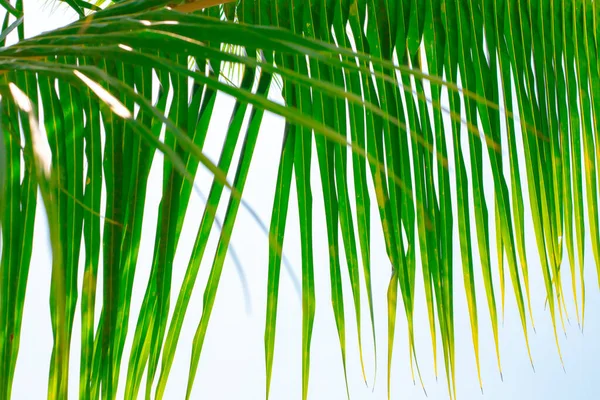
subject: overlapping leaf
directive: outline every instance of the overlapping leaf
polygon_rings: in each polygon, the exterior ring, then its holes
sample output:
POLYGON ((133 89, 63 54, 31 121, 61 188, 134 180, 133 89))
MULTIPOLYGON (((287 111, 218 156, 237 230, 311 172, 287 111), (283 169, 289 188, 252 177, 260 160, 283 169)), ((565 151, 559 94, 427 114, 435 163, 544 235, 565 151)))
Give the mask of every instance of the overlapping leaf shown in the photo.
POLYGON ((82 296, 80 398, 116 398, 121 367, 127 366, 126 397, 137 397, 147 370, 145 396, 163 397, 198 271, 225 191, 231 191, 204 295, 201 320, 194 339, 187 396, 191 394, 239 206, 245 206, 242 197, 265 110, 283 116, 287 122, 280 158, 269 237, 268 293, 264 343, 268 396, 273 368, 282 251, 290 201, 298 201, 302 258, 302 395, 308 396, 311 345, 315 308, 313 233, 314 195, 324 196, 333 312, 345 371, 347 328, 356 329, 362 363, 363 340, 361 306, 367 300, 373 341, 375 337, 373 298, 385 294, 371 292, 371 260, 371 229, 370 200, 374 194, 388 257, 388 391, 391 387, 392 351, 395 337, 398 293, 407 318, 411 365, 418 360, 413 331, 415 302, 425 300, 437 374, 438 333, 450 397, 456 397, 455 367, 454 298, 461 293, 453 281, 452 234, 456 220, 465 292, 478 371, 480 314, 476 299, 475 268, 480 267, 500 372, 498 291, 503 312, 506 261, 527 348, 529 324, 533 322, 524 234, 524 176, 553 329, 567 317, 561 273, 563 242, 567 246, 577 318, 584 322, 583 254, 586 226, 592 238, 592 252, 599 268, 598 209, 600 89, 598 3, 588 0, 319 0, 307 1, 261 0, 176 2, 164 0, 132 0, 116 2, 103 10, 84 1, 66 1, 83 19, 61 29, 23 40, 22 2, 0 1, 7 11, 0 34, 2 43, 16 28, 20 43, 0 49, 0 83, 2 91, 1 216, 3 237, 0 271, 0 313, 0 387, 9 398, 18 350, 25 289, 31 255, 37 190, 41 190, 51 228, 53 252, 51 310, 54 341, 48 388, 50 398, 66 398, 75 303, 82 296), (129 333, 133 281, 136 273, 150 168, 156 150, 164 153, 163 187, 150 277, 134 333, 129 333), (179 237, 200 164, 213 173, 212 185, 178 300, 170 316, 171 275, 179 237), (227 93, 236 99, 218 164, 212 163, 202 150, 218 93, 227 93), (52 157, 51 174, 40 174, 34 143, 41 130, 47 136, 52 157), (346 325, 348 308, 343 299, 342 268, 347 266, 356 328, 346 325), (228 65, 242 66, 239 86, 222 77, 228 65), (313 193, 310 166, 315 155, 322 190, 313 193), (270 99, 273 80, 281 80, 284 106, 270 99), (133 347, 127 364, 123 358, 125 340, 133 334, 133 347), (103 302, 99 327, 94 326, 95 301, 103 302), (415 282, 418 246, 424 282, 415 282), (80 258, 84 258, 83 287, 76 285, 80 258), (415 298, 416 284, 424 284, 425 299, 415 298), (95 293, 99 273, 104 281, 101 297, 95 293), (491 180, 484 177, 484 160, 490 160, 491 180), (294 174, 298 198, 289 198, 294 174), (489 245, 496 236, 496 266, 489 245), (233 182, 226 181, 232 165, 237 165, 233 182), (107 206, 100 210, 103 182, 107 206), (525 175, 519 164, 519 156, 526 158, 525 175), (492 186, 493 205, 484 194, 492 186), (234 156, 238 143, 243 147, 237 161, 234 156), (223 8, 200 9, 228 2, 223 8))

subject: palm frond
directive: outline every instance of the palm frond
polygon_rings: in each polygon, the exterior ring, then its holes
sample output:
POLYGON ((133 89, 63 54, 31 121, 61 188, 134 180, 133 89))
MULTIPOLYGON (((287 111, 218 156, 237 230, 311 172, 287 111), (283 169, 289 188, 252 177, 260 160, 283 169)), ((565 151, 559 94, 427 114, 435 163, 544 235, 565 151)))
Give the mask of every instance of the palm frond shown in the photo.
POLYGON ((81 398, 116 398, 122 367, 126 365, 125 397, 137 398, 146 372, 145 397, 163 398, 190 301, 220 207, 226 205, 193 346, 186 397, 190 398, 239 207, 249 207, 242 198, 266 111, 286 119, 270 223, 265 336, 266 397, 272 380, 283 246, 291 201, 297 201, 301 242, 302 310, 302 398, 308 398, 311 346, 316 307, 314 239, 315 193, 322 193, 327 240, 332 306, 346 383, 347 321, 352 312, 364 380, 362 319, 369 318, 370 334, 375 338, 374 298, 382 295, 371 290, 371 263, 372 247, 371 198, 374 194, 390 265, 388 293, 387 387, 389 392, 399 296, 407 319, 410 363, 420 378, 414 329, 416 284, 424 285, 435 372, 439 345, 450 398, 456 398, 455 305, 453 233, 456 222, 473 345, 480 386, 480 311, 476 299, 475 268, 480 265, 498 367, 501 373, 497 276, 500 283, 500 305, 504 315, 506 262, 528 354, 532 316, 528 258, 525 249, 523 184, 527 190, 548 307, 559 353, 558 327, 567 317, 561 268, 566 245, 577 319, 583 326, 585 307, 583 263, 585 232, 588 228, 596 266, 600 267, 600 240, 598 236, 598 138, 600 115, 599 10, 597 1, 493 0, 260 0, 175 2, 168 0, 125 0, 103 8, 81 0, 66 2, 81 15, 76 23, 24 40, 22 2, 0 1, 7 11, 0 34, 1 43, 17 29, 18 44, 0 48, 0 89, 2 105, 0 160, 2 251, 0 271, 0 317, 0 388, 9 399, 19 347, 25 291, 31 257, 37 194, 40 189, 51 231, 53 258, 50 302, 54 343, 49 378, 49 398, 67 398, 69 362, 77 300, 81 297, 81 363, 78 392, 81 398), (134 332, 130 332, 133 284, 137 270, 150 170, 158 149, 165 157, 151 272, 134 332), (194 217, 188 208, 200 166, 212 172, 211 186, 174 311, 170 314, 173 265, 185 219, 194 217), (209 122, 218 117, 215 102, 220 93, 235 99, 219 160, 213 162, 205 150, 209 122), (351 312, 344 308, 344 268, 349 273, 351 312), (313 191, 311 163, 316 156, 321 191, 313 191), (284 105, 271 97, 279 80, 284 105), (126 339, 133 341, 129 360, 123 360, 126 339), (498 266, 489 247, 494 228, 498 266), (232 70, 241 71, 237 85, 226 79, 232 70), (77 284, 80 260, 84 260, 83 286, 77 284), (95 325, 96 300, 102 303, 99 326, 95 325), (40 149, 40 137, 47 141, 51 158, 40 149), (492 174, 489 183, 483 172, 489 162, 492 174), (417 267, 422 269, 423 282, 417 283, 417 267), (366 296, 368 316, 360 312, 366 296), (96 293, 99 278, 103 281, 102 294, 96 293))

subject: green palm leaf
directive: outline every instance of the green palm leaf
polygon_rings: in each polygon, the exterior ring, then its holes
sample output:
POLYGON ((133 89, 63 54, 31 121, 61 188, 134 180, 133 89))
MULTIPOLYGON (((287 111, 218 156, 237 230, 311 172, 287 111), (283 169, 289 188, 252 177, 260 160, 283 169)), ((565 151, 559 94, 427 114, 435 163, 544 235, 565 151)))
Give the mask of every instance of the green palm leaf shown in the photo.
POLYGON ((526 254, 523 192, 529 201, 546 298, 559 354, 558 323, 568 319, 562 273, 563 249, 566 245, 577 321, 585 322, 584 241, 588 229, 595 263, 600 269, 600 240, 598 236, 598 138, 600 114, 599 12, 598 1, 494 0, 234 0, 128 0, 94 4, 83 0, 65 1, 81 18, 63 28, 25 39, 23 1, 0 0, 5 15, 0 34, 1 149, 0 156, 2 247, 0 271, 0 398, 10 398, 19 349, 25 294, 32 255, 38 189, 41 193, 49 225, 53 255, 50 306, 54 342, 49 374, 48 398, 67 398, 71 350, 80 345, 79 397, 115 399, 121 384, 128 399, 139 396, 145 372, 145 396, 163 399, 186 317, 201 314, 193 342, 186 397, 191 396, 240 205, 251 210, 243 195, 267 112, 286 119, 270 222, 264 344, 267 398, 273 376, 281 266, 290 201, 297 201, 301 244, 302 360, 302 399, 308 398, 312 342, 316 310, 325 304, 316 293, 315 275, 320 266, 312 245, 320 237, 313 222, 319 206, 325 213, 331 304, 348 392, 349 329, 355 330, 363 378, 367 382, 362 308, 366 303, 375 359, 377 355, 374 299, 385 296, 370 287, 374 271, 372 231, 380 228, 390 264, 387 297, 387 390, 391 393, 391 371, 399 294, 406 315, 410 365, 415 364, 421 382, 415 337, 415 303, 425 300, 436 376, 439 345, 450 398, 456 398, 456 363, 455 302, 461 292, 454 283, 453 234, 455 221, 478 379, 481 387, 481 313, 477 303, 476 269, 480 268, 499 371, 501 375, 498 297, 503 319, 505 304, 505 258, 529 358, 529 327, 533 325, 529 276, 533 262, 526 254), (135 278, 140 275, 139 259, 152 165, 158 150, 164 157, 161 194, 150 275, 134 332, 130 331, 135 278), (211 186, 180 291, 173 290, 172 277, 184 222, 200 214, 189 207, 192 191, 197 190, 201 167, 212 173, 211 186), (215 99, 224 94, 235 99, 217 163, 206 154, 209 122, 221 117, 215 99), (81 298, 81 344, 72 341, 77 301, 81 298), (197 289, 201 263, 211 264, 207 284, 197 289), (203 290, 202 310, 189 308, 193 290, 203 290), (208 241, 217 236, 216 254, 206 256, 208 241), (379 217, 371 220, 371 196, 375 197, 379 217), (218 207, 227 207, 222 225, 218 222, 218 207), (132 344, 129 360, 123 360, 128 339, 132 344), (496 240, 496 266, 490 244, 493 236, 496 240), (426 299, 415 296, 422 283, 426 299), (424 282, 416 281, 419 266, 424 282), (283 104, 272 97, 278 91, 283 104))

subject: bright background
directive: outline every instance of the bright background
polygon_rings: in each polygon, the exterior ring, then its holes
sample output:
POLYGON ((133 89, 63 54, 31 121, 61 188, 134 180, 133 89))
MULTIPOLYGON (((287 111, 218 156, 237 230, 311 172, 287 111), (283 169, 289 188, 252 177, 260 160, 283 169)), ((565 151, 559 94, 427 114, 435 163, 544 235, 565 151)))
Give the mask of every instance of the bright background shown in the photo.
MULTIPOLYGON (((570 319, 565 334, 559 329, 559 338, 564 361, 565 372, 558 358, 549 313, 544 308, 545 293, 528 206, 525 198, 527 247, 530 272, 532 303, 537 332, 528 327, 535 373, 528 360, 512 288, 507 280, 505 319, 499 330, 504 381, 497 371, 493 340, 479 263, 474 263, 478 297, 483 395, 478 384, 467 308, 463 284, 456 226, 454 234, 455 314, 457 363, 456 372, 458 396, 463 399, 600 399, 600 387, 596 383, 600 361, 600 298, 589 238, 586 243, 585 271, 587 286, 585 332, 581 332, 576 323, 568 264, 565 259, 563 279, 570 319)), ((228 256, 199 367, 193 394, 195 399, 263 399, 265 382, 263 342, 266 296, 268 243, 265 233, 247 211, 241 208, 231 243, 241 263, 242 274, 228 256)), ((49 310, 49 297, 51 257, 43 207, 38 207, 34 251, 26 297, 20 352, 15 375, 13 399, 41 399, 46 397, 52 338, 49 310)), ((313 337, 309 399, 346 399, 346 395, 338 339, 330 303, 329 269, 324 211, 317 166, 314 158, 313 170, 315 279, 317 308, 313 337)), ((372 208, 372 267, 378 350, 376 384, 373 391, 374 361, 366 301, 363 284, 363 344, 369 387, 362 380, 357 348, 356 331, 347 272, 343 269, 347 331, 348 375, 351 399, 386 399, 387 314, 386 293, 391 267, 386 255, 377 210, 372 208)), ((301 391, 301 306, 297 283, 300 272, 300 245, 296 202, 291 200, 284 251, 294 271, 296 283, 285 267, 281 276, 277 337, 271 399, 299 399, 301 391)), ((270 217, 284 122, 277 116, 266 115, 244 194, 246 200, 267 225, 270 217)), ((162 156, 158 155, 154 162, 134 291, 130 333, 123 359, 128 360, 131 341, 150 270, 157 213, 162 183, 162 156)), ((448 399, 439 337, 438 353, 439 377, 436 382, 433 370, 432 351, 421 273, 418 266, 415 319, 417 350, 421 371, 429 399, 448 399)), ((192 339, 199 321, 202 307, 202 292, 211 264, 204 262, 191 301, 165 398, 181 399, 185 392, 192 339)), ((404 310, 399 299, 392 377, 392 399, 426 399, 422 389, 411 380, 404 310)), ((26 13, 25 26, 28 37, 71 22, 75 16, 65 6, 45 0, 25 0, 26 13)), ((203 210, 203 200, 193 192, 173 272, 172 308, 184 274, 203 210)), ((222 145, 233 100, 221 95, 209 132, 206 151, 216 160, 222 145)), ((79 369, 80 311, 78 304, 73 335, 70 388, 71 397, 76 399, 79 369)), ((195 183, 208 194, 210 175, 202 169, 195 183)), ((493 218, 490 222, 492 265, 496 266, 493 218)), ((119 399, 123 396, 126 368, 122 367, 119 399)), ((492 188, 490 184, 486 189, 487 204, 493 207, 492 188)), ((212 236, 206 259, 210 259, 217 240, 212 236)), ((500 315, 499 286, 496 273, 497 306, 500 315)), ((486 181, 491 182, 491 171, 486 165, 486 181)), ((296 198, 294 183, 291 197, 296 198)))

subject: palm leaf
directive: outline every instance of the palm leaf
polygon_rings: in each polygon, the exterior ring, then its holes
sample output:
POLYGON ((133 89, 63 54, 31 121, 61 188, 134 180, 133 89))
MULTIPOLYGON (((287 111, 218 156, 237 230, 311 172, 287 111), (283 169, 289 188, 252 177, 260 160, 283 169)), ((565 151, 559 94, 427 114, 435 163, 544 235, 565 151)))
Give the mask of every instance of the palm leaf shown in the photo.
POLYGON ((362 278, 365 284, 371 334, 375 345, 374 298, 384 295, 371 290, 371 198, 374 194, 389 262, 387 386, 391 392, 391 370, 399 291, 407 321, 410 364, 418 362, 415 335, 416 267, 421 266, 436 375, 439 344, 450 397, 456 397, 455 299, 452 231, 456 220, 463 277, 480 386, 480 314, 476 299, 476 253, 479 259, 498 366, 501 374, 497 297, 504 315, 505 258, 528 353, 530 323, 533 328, 529 274, 530 261, 525 252, 523 186, 525 179, 549 311, 559 354, 557 324, 568 318, 562 276, 563 242, 566 246, 577 318, 583 326, 585 293, 583 266, 585 231, 589 229, 595 262, 599 269, 597 136, 600 107, 600 65, 598 61, 598 3, 593 1, 449 0, 192 1, 128 0, 106 5, 67 0, 80 17, 79 21, 32 38, 24 39, 22 1, 0 0, 5 12, 0 41, 16 34, 18 43, 0 49, 0 86, 2 102, 0 161, 2 248, 0 271, 0 330, 0 386, 3 398, 10 396, 18 352, 36 212, 36 192, 40 189, 51 231, 53 257, 50 306, 54 341, 49 378, 49 398, 66 398, 76 303, 81 295, 81 362, 79 388, 80 398, 116 398, 122 367, 126 365, 125 397, 137 397, 146 372, 145 397, 163 397, 202 261, 211 263, 200 320, 194 339, 186 396, 190 398, 240 205, 252 209, 242 198, 266 111, 286 119, 269 232, 268 290, 264 341, 267 398, 273 373, 281 264, 290 201, 298 202, 301 247, 302 305, 302 397, 308 398, 311 346, 316 307, 313 215, 323 193, 332 303, 347 389, 347 318, 353 313, 363 377, 367 382, 363 352, 362 278), (138 273, 138 262, 151 165, 158 149, 165 157, 151 273, 133 334, 129 331, 134 279, 138 273), (201 166, 212 173, 211 188, 173 312, 171 305, 173 265, 184 220, 195 217, 188 206, 201 166), (208 127, 217 112, 214 101, 222 93, 236 98, 218 162, 213 162, 205 150, 208 127), (204 255, 216 224, 219 243, 212 260, 204 255), (351 312, 344 305, 345 269, 351 288, 351 312), (321 190, 312 192, 313 155, 321 190), (128 363, 123 360, 126 339, 133 343, 128 363), (102 302, 99 326, 95 326, 95 301, 102 302), (492 233, 496 239, 497 269, 490 248, 492 233), (217 209, 227 203, 223 225, 218 222, 217 209), (279 80, 283 105, 270 96, 277 88, 279 80), (81 259, 84 267, 82 288, 77 283, 81 259), (483 176, 486 163, 491 166, 491 183, 483 176), (96 295, 99 273, 103 282, 102 294, 96 295), (294 177, 296 200, 290 197, 294 177), (492 205, 485 192, 493 188, 492 205), (518 157, 525 157, 525 175, 518 157), (238 84, 231 71, 240 71, 238 84))

